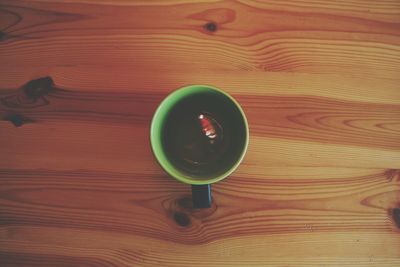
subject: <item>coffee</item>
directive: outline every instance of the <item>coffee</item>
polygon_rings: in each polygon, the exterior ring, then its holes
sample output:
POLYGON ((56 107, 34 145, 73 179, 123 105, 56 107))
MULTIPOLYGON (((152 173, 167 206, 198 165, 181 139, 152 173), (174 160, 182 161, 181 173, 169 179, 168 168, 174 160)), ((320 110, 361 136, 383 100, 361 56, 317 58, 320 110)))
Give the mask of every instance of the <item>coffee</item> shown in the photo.
POLYGON ((188 96, 182 99, 170 110, 166 120, 162 129, 162 146, 169 160, 175 167, 183 172, 195 177, 203 177, 209 175, 218 175, 224 173, 240 156, 245 140, 242 136, 246 135, 245 130, 238 121, 244 120, 239 109, 228 102, 232 101, 224 95, 213 92, 200 92, 188 96))

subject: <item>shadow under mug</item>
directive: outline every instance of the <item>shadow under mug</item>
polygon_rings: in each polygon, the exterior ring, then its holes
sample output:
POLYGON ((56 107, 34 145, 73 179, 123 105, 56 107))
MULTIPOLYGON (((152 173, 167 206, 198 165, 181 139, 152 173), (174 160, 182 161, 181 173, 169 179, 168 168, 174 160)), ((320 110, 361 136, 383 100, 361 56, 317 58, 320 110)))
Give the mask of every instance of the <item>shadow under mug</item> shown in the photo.
POLYGON ((248 146, 249 138, 249 130, 247 120, 243 111, 239 104, 235 99, 225 92, 217 88, 205 85, 192 85, 178 89, 167 96, 160 104, 155 112, 151 123, 150 138, 152 149, 156 159, 163 169, 172 177, 181 182, 192 185, 192 199, 194 208, 206 208, 210 207, 212 202, 211 193, 211 184, 222 180, 231 174, 239 165, 244 157, 248 146), (169 158, 163 138, 166 122, 172 110, 180 103, 188 97, 192 98, 206 93, 209 97, 215 97, 219 99, 221 107, 230 114, 234 118, 235 132, 239 141, 229 145, 237 146, 224 156, 226 159, 223 164, 218 165, 218 169, 211 173, 204 175, 194 174, 186 171, 178 166, 169 158))

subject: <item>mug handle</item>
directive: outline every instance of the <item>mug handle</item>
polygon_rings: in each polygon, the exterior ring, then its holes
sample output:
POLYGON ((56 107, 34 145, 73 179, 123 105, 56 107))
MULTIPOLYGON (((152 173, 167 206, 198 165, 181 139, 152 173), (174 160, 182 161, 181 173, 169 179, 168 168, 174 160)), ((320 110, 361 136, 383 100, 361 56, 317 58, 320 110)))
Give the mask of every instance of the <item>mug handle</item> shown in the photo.
POLYGON ((192 195, 193 207, 196 208, 210 208, 211 206, 212 201, 211 194, 211 184, 207 184, 203 185, 192 185, 192 195))

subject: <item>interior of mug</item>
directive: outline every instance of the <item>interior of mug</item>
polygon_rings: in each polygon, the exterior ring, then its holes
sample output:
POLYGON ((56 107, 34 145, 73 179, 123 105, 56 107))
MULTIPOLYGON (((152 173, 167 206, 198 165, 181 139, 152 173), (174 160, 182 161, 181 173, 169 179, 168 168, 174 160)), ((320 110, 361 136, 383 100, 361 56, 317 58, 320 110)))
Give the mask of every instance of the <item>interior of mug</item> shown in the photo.
POLYGON ((176 90, 165 98, 158 107, 153 117, 150 132, 150 140, 154 155, 163 169, 173 177, 182 182, 190 184, 207 184, 216 182, 223 179, 235 170, 242 160, 247 149, 249 136, 247 120, 239 104, 228 94, 214 87, 199 85, 193 85, 176 90), (239 141, 235 144, 235 148, 226 158, 220 168, 213 172, 208 174, 195 174, 184 171, 175 165, 173 161, 169 158, 162 141, 164 127, 171 110, 180 102, 186 98, 197 94, 210 93, 217 95, 223 100, 224 105, 229 108, 232 115, 235 119, 235 124, 240 137, 239 141))

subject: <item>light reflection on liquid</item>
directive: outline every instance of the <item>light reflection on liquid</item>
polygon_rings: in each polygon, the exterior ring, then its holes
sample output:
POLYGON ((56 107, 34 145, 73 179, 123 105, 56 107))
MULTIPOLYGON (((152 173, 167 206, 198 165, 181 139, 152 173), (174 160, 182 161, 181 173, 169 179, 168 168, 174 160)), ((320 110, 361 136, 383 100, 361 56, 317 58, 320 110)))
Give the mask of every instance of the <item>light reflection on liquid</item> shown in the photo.
POLYGON ((222 138, 223 131, 221 125, 209 114, 205 113, 201 113, 198 117, 200 127, 203 134, 209 139, 210 139, 210 143, 212 144, 222 138))

